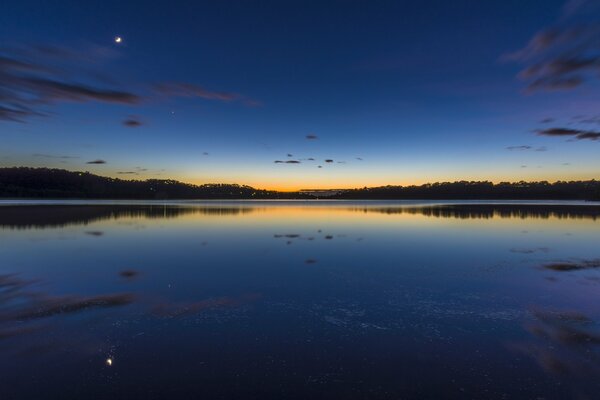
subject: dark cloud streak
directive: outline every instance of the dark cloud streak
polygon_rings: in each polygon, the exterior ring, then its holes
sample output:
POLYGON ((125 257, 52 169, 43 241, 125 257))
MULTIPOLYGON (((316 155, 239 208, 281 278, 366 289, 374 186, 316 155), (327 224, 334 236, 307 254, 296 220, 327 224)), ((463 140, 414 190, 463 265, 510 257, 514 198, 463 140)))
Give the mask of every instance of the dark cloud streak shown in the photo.
POLYGON ((567 128, 549 128, 547 129, 540 129, 536 131, 537 134, 542 136, 561 137, 572 137, 577 140, 600 140, 600 132, 567 128))

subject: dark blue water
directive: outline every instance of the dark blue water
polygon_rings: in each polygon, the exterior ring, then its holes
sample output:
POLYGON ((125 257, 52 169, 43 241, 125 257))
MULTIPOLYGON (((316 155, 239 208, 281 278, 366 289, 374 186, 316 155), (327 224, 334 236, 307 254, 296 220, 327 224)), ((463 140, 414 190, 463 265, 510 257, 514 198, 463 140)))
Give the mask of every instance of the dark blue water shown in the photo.
POLYGON ((249 399, 319 399, 488 398, 595 399, 600 391, 600 205, 574 203, 506 204, 478 203, 293 202, 153 203, 53 203, 18 205, 6 201, 0 208, 0 399, 147 399, 164 398, 249 399))

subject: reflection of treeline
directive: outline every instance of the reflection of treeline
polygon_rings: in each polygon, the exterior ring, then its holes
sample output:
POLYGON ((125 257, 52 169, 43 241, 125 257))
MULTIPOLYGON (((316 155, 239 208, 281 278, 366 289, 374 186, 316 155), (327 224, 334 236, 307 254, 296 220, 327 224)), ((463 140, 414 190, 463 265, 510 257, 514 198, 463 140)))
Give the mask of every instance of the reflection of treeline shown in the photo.
MULTIPOLYGON (((236 215, 267 209, 263 206, 259 207, 249 206, 221 206, 191 205, 187 206, 161 205, 37 205, 33 206, 0 206, 0 228, 23 229, 31 228, 60 227, 71 225, 86 225, 97 221, 126 218, 141 218, 150 219, 173 218, 187 215, 198 214, 219 216, 236 215)), ((537 218, 594 219, 600 218, 600 206, 537 205, 481 204, 471 205, 449 205, 406 207, 348 207, 354 212, 393 214, 412 214, 444 218, 478 219, 499 218, 537 218)))
POLYGON ((482 204, 473 204, 471 205, 448 205, 413 207, 373 207, 355 208, 356 211, 381 213, 388 214, 417 214, 427 216, 445 218, 476 219, 503 218, 536 218, 547 219, 551 217, 569 219, 591 219, 595 220, 600 217, 600 206, 580 206, 558 205, 540 205, 482 204))
POLYGON ((249 186, 232 184, 216 184, 194 185, 184 183, 173 180, 124 180, 99 176, 86 172, 73 172, 57 169, 19 167, 21 168, 0 168, 0 197, 11 198, 50 198, 113 199, 274 199, 297 198, 310 198, 310 196, 297 193, 288 193, 256 189, 249 186))
POLYGON ((137 206, 123 205, 53 205, 49 206, 0 206, 0 227, 17 228, 61 227, 68 225, 84 225, 102 220, 126 218, 173 218, 190 214, 219 215, 234 215, 252 212, 254 208, 244 207, 194 206, 189 207, 181 206, 164 206, 142 205, 137 206))
POLYGON ((393 199, 437 199, 444 200, 457 199, 464 200, 487 199, 492 200, 496 199, 563 200, 600 200, 600 181, 592 180, 588 181, 559 181, 551 183, 545 181, 537 182, 504 182, 496 184, 489 182, 472 182, 468 181, 435 183, 416 186, 390 186, 356 189, 343 191, 330 198, 345 199, 376 199, 380 200, 393 199))

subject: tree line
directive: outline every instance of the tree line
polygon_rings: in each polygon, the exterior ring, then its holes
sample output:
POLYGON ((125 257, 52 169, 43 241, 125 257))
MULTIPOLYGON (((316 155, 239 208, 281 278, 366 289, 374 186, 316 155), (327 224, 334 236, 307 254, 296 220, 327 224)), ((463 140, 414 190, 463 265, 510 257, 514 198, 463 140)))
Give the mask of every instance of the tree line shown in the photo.
MULTIPOLYGON (((228 184, 215 184, 193 185, 169 179, 127 180, 100 176, 86 172, 75 172, 59 169, 19 167, 0 168, 0 198, 70 198, 93 199, 315 199, 311 194, 296 192, 285 192, 257 189, 246 185, 228 184)), ((600 200, 600 181, 590 180, 589 181, 525 182, 508 182, 494 183, 486 181, 468 181, 446 182, 406 186, 388 186, 343 190, 326 198, 335 199, 417 200, 421 199, 502 200, 600 200)))

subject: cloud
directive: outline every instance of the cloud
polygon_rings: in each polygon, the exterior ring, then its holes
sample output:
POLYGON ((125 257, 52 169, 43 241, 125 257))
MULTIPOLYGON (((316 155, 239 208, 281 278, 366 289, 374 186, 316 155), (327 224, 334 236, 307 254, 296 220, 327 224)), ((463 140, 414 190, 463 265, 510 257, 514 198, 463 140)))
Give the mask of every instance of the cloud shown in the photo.
POLYGON ((577 140, 600 140, 600 132, 567 128, 549 128, 547 129, 542 129, 536 130, 536 134, 543 136, 563 137, 564 136, 568 137, 572 137, 577 140))
POLYGON ((327 163, 332 163, 335 161, 331 159, 325 159, 324 161, 327 163))
MULTIPOLYGON (((147 87, 144 94, 138 94, 131 91, 113 89, 120 83, 100 72, 98 67, 102 66, 102 71, 111 70, 100 64, 113 59, 120 54, 114 49, 93 45, 89 45, 81 51, 58 47, 38 45, 11 49, 0 49, 0 121, 25 122, 32 117, 49 116, 51 107, 64 102, 73 102, 82 103, 99 102, 126 105, 136 105, 149 98, 158 96, 200 98, 208 100, 226 102, 238 102, 251 107, 261 106, 261 102, 233 92, 213 91, 195 84, 175 82, 161 83, 147 87)), ((129 118, 122 123, 127 127, 137 127, 141 125, 140 120, 129 118)))
POLYGON ((555 119, 550 117, 548 117, 543 119, 539 122, 542 123, 550 123, 555 121, 555 119))
POLYGON ((525 65, 518 75, 520 79, 527 81, 527 91, 531 92, 543 90, 567 90, 575 88, 581 85, 586 81, 597 76, 600 71, 600 25, 598 21, 598 7, 592 8, 587 6, 592 3, 584 0, 570 0, 565 6, 562 20, 556 25, 537 32, 522 49, 501 56, 501 61, 517 62, 525 65), (585 13, 581 12, 585 8, 585 13))
POLYGON ((506 149, 511 151, 516 150, 528 150, 532 149, 532 146, 526 145, 523 145, 519 146, 510 146, 506 147, 506 149))
POLYGON ((245 99, 247 100, 243 100, 244 105, 245 105, 248 107, 262 107, 263 105, 262 101, 250 99, 245 99))
POLYGON ((117 174, 122 175, 138 175, 138 172, 136 171, 118 171, 117 174))
POLYGON ((356 157, 355 159, 359 161, 363 161, 364 160, 360 157, 356 157))
POLYGON ((124 126, 133 128, 138 127, 143 125, 143 124, 139 118, 135 116, 131 116, 123 121, 122 123, 124 126))
POLYGON ((245 105, 251 107, 263 106, 260 101, 246 97, 240 94, 234 92, 216 91, 208 90, 202 86, 190 83, 180 82, 167 82, 154 85, 154 90, 159 94, 163 96, 172 97, 199 98, 207 100, 225 102, 231 102, 240 101, 245 105))
POLYGON ((566 90, 574 88, 582 84, 584 80, 579 76, 574 76, 576 77, 565 78, 547 77, 543 77, 535 80, 528 85, 527 90, 529 92, 540 90, 554 91, 561 90, 566 90))
POLYGON ((240 94, 229 92, 220 92, 208 90, 201 86, 188 83, 173 82, 169 83, 163 83, 155 86, 156 91, 164 95, 176 97, 197 97, 209 100, 215 100, 227 102, 237 100, 241 98, 240 94))
POLYGON ((578 123, 587 124, 600 124, 600 116, 579 116, 573 118, 576 119, 578 123))
POLYGON ((584 260, 580 262, 570 262, 572 261, 550 263, 542 266, 542 268, 551 270, 556 271, 573 271, 591 269, 595 269, 600 268, 600 259, 594 259, 592 260, 584 260))
POLYGON ((132 92, 101 87, 92 82, 96 81, 92 74, 86 73, 81 65, 83 61, 64 56, 59 56, 55 52, 41 46, 31 46, 23 49, 11 50, 0 50, 0 120, 24 122, 31 117, 48 115, 47 108, 63 102, 101 102, 128 105, 136 104, 142 101, 140 96, 132 92))
POLYGON ((32 156, 38 158, 58 159, 64 159, 62 160, 71 159, 77 159, 81 158, 78 156, 60 155, 56 155, 37 153, 33 153, 32 156))
POLYGON ((300 164, 301 162, 302 161, 294 160, 288 160, 284 161, 280 160, 275 160, 274 163, 292 164, 300 164))
POLYGON ((529 145, 521 145, 519 146, 510 146, 506 147, 507 150, 512 151, 524 151, 533 150, 538 152, 542 152, 547 151, 547 147, 543 146, 542 146, 535 148, 529 145))
POLYGON ((306 139, 309 140, 317 140, 318 138, 317 136, 313 134, 308 134, 310 135, 306 135, 306 139))
POLYGON ((106 161, 101 159, 98 159, 96 160, 89 161, 85 164, 104 164, 108 163, 106 161))
POLYGON ((134 104, 139 102, 141 98, 135 94, 123 91, 107 90, 100 89, 80 84, 62 82, 54 80, 42 78, 24 78, 20 80, 22 89, 27 89, 31 92, 37 93, 39 100, 43 102, 68 101, 80 102, 93 101, 126 104, 134 104))

